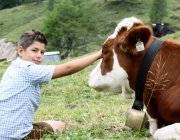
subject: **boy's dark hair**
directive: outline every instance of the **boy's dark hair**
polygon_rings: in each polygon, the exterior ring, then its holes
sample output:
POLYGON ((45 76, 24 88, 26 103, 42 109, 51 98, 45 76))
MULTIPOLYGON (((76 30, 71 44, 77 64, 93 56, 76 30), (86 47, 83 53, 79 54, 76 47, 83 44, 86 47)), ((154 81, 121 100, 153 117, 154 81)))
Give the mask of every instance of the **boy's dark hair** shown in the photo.
POLYGON ((46 37, 45 38, 44 34, 40 33, 39 31, 31 30, 29 31, 28 31, 22 34, 18 42, 18 47, 21 46, 22 46, 25 51, 29 46, 35 42, 39 42, 45 44, 45 47, 48 43, 46 37))

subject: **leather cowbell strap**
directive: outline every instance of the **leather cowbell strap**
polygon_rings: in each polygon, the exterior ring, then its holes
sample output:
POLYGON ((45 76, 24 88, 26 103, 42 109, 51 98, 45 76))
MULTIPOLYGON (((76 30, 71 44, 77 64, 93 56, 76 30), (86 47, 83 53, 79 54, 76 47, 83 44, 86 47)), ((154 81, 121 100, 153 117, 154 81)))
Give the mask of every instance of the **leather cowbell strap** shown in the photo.
POLYGON ((163 42, 159 40, 157 40, 153 41, 153 42, 148 50, 145 55, 142 61, 139 71, 136 84, 135 91, 135 100, 133 104, 132 108, 139 110, 142 110, 144 105, 143 102, 143 96, 144 86, 147 74, 150 67, 157 53, 163 42))

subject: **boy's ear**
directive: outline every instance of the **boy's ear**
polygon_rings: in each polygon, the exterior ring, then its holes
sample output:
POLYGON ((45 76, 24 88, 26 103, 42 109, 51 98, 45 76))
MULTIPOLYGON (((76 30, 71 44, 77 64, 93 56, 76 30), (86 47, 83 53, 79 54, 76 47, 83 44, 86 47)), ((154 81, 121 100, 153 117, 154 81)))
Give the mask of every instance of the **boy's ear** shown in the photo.
POLYGON ((20 58, 22 55, 23 50, 22 46, 19 46, 18 49, 18 54, 20 58))

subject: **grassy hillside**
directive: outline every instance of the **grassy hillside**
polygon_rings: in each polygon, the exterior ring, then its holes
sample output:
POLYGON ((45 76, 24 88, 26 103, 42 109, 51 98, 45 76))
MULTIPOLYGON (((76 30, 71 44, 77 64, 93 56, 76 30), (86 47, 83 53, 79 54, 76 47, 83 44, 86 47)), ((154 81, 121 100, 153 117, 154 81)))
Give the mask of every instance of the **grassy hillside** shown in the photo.
POLYGON ((1 10, 0 13, 0 38, 7 38, 7 42, 8 41, 16 42, 21 34, 26 31, 29 30, 34 29, 41 30, 43 18, 44 18, 44 14, 46 10, 46 2, 44 2, 40 5, 35 5, 35 3, 29 4, 24 5, 16 7, 9 9, 1 10))
MULTIPOLYGON (((45 13, 46 13, 47 1, 43 1, 41 5, 35 5, 35 3, 23 5, 9 9, 1 10, 0 13, 0 38, 7 38, 6 41, 9 41, 16 42, 22 32, 33 29, 40 30, 42 29, 43 21, 45 13)), ((139 18, 146 24, 151 25, 149 18, 149 11, 153 0, 147 0, 149 1, 141 0, 125 0, 126 4, 125 5, 121 5, 119 4, 119 0, 108 0, 105 4, 104 0, 92 0, 88 2, 87 1, 87 6, 92 7, 98 7, 99 11, 98 12, 99 17, 101 20, 99 23, 99 30, 101 34, 102 37, 106 38, 112 31, 113 33, 114 27, 109 30, 105 29, 110 25, 115 24, 115 25, 122 19, 126 17, 135 16, 139 18)), ((165 25, 174 30, 177 31, 180 29, 180 23, 179 25, 180 17, 180 13, 179 15, 180 9, 180 2, 176 0, 168 0, 168 11, 169 13, 165 19, 164 18, 165 25)), ((180 37, 176 37, 174 38, 178 38, 180 37)))

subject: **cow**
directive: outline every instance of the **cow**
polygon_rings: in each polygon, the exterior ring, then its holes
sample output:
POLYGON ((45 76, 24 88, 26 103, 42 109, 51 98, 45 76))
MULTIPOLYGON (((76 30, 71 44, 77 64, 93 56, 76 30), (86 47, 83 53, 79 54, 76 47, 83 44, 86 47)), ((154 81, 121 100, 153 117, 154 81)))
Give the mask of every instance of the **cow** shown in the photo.
POLYGON ((164 26, 164 23, 155 23, 157 24, 152 24, 153 34, 154 36, 159 38, 169 34, 173 34, 175 32, 173 30, 169 29, 164 26))
MULTIPOLYGON (((124 19, 119 23, 115 29, 113 34, 108 37, 102 45, 102 49, 103 57, 94 69, 90 73, 88 84, 89 86, 99 92, 110 92, 121 93, 122 97, 127 98, 135 98, 135 89, 140 68, 144 58, 148 51, 151 47, 154 41, 158 40, 153 34, 152 28, 148 25, 144 25, 142 21, 135 17, 130 17, 124 19)), ((147 74, 145 78, 145 82, 143 84, 143 102, 146 108, 146 112, 148 117, 149 125, 149 130, 150 134, 154 137, 165 136, 165 134, 162 135, 162 131, 166 126, 180 122, 180 64, 180 42, 173 40, 168 39, 162 42, 159 48, 160 49, 156 49, 157 52, 153 59, 151 64, 147 71, 147 74)), ((168 132, 171 132, 170 127, 167 127, 168 132)), ((177 135, 178 139, 180 139, 180 135, 177 135)), ((180 129, 180 123, 178 128, 180 129)))

